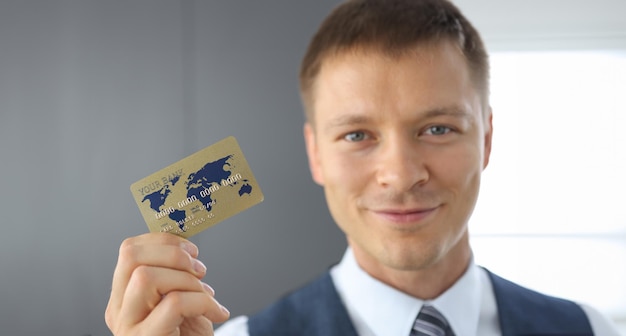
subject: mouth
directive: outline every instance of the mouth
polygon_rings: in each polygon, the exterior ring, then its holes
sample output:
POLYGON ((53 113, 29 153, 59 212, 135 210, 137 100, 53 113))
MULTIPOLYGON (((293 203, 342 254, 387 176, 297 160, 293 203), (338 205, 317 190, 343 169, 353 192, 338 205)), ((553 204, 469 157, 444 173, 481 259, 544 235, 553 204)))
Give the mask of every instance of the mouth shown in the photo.
POLYGON ((392 208, 380 209, 372 210, 372 213, 386 221, 391 222, 397 224, 413 224, 421 222, 430 217, 441 207, 439 205, 434 207, 423 208, 401 209, 396 209, 392 208))

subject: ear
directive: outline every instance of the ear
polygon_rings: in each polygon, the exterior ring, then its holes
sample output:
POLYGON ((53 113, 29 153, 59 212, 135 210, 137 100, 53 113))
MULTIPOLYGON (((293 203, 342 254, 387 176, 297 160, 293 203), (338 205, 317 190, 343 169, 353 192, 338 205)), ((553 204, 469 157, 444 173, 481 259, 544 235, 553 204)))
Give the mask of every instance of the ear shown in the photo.
POLYGON ((304 126, 304 136, 311 175, 314 181, 321 186, 324 186, 324 181, 321 167, 318 154, 318 149, 316 140, 315 135, 315 131, 312 126, 308 121, 304 126))
POLYGON ((484 152, 483 169, 485 169, 489 162, 492 146, 493 127, 492 120, 493 115, 491 105, 488 110, 489 115, 486 121, 485 119, 485 125, 484 130, 485 128, 484 141, 484 152))

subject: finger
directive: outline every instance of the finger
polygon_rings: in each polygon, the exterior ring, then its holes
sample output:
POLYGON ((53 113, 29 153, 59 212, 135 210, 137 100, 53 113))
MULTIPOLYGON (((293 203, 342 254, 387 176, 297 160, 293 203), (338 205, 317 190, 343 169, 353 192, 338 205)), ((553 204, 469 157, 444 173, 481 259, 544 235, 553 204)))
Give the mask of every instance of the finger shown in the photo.
POLYGON ((200 293, 206 296, 211 296, 209 290, 194 276, 188 272, 164 268, 142 265, 135 269, 128 283, 122 302, 119 319, 124 320, 124 325, 134 325, 145 319, 158 304, 165 297, 171 292, 195 292, 200 293))
POLYGON ((206 269, 202 263, 188 253, 183 246, 189 243, 184 241, 177 245, 163 244, 124 244, 120 248, 120 253, 113 281, 113 286, 125 287, 127 281, 130 275, 137 266, 144 265, 155 266, 175 269, 189 272, 194 274, 199 278, 204 276, 206 269))
MULTIPOLYGON (((173 331, 187 320, 199 318, 205 318, 209 321, 214 322, 223 322, 228 319, 229 313, 210 295, 194 292, 169 292, 159 303, 143 323, 151 328, 147 334, 154 334, 154 332, 164 330, 169 331, 173 331)), ((208 327, 212 324, 206 325, 205 323, 204 328, 208 327)))
POLYGON ((205 275, 206 269, 202 263, 195 259, 198 254, 198 249, 194 244, 180 237, 170 234, 157 233, 155 234, 148 234, 127 239, 121 244, 118 261, 113 277, 112 288, 106 315, 108 319, 115 318, 116 314, 121 306, 124 293, 131 275, 135 268, 141 265, 146 265, 164 267, 192 272, 199 278, 205 275))
MULTIPOLYGON (((190 256, 179 248, 171 246, 142 245, 125 248, 114 273, 113 285, 109 304, 113 319, 122 305, 123 298, 127 290, 128 284, 133 273, 138 267, 147 266, 162 268, 166 268, 185 272, 191 275, 194 268, 194 263, 196 269, 202 269, 195 272, 196 279, 201 278, 204 274, 206 269, 197 259, 192 261, 190 256)), ((142 291, 142 287, 135 290, 142 291)))

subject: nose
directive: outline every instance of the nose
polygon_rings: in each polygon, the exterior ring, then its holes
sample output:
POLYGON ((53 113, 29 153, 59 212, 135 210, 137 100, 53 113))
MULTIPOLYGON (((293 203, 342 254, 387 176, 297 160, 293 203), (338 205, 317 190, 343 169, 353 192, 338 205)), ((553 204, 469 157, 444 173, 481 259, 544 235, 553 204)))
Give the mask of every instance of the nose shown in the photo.
POLYGON ((377 170, 376 177, 379 185, 385 188, 390 188, 397 192, 404 192, 427 182, 429 178, 429 172, 425 164, 425 159, 423 155, 420 155, 418 145, 415 140, 402 137, 392 137, 387 139, 380 146, 377 151, 376 160, 377 170))

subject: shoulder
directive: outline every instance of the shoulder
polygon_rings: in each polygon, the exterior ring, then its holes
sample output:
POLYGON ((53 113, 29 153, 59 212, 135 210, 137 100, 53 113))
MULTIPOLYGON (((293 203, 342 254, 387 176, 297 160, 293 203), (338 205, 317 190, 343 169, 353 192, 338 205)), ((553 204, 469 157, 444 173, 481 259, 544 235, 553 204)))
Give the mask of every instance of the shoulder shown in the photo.
POLYGON ((591 324, 593 330, 596 335, 611 336, 619 336, 619 333, 617 327, 613 321, 612 321, 606 316, 594 308, 588 305, 584 304, 580 304, 581 308, 583 309, 587 316, 591 324))
POLYGON ((527 288, 505 279, 487 270, 487 273, 493 286, 496 297, 496 300, 499 306, 506 300, 516 300, 518 304, 525 304, 545 306, 547 308, 562 310, 573 310, 577 312, 582 312, 581 308, 575 303, 571 301, 543 294, 527 288))
POLYGON ((337 293, 330 275, 328 271, 324 274, 303 287, 286 295, 268 307, 248 319, 248 327, 251 335, 346 335, 355 334, 347 312, 337 293))
POLYGON ((533 334, 538 333, 570 334, 593 335, 591 325, 585 311, 577 304, 571 301, 543 294, 521 286, 487 271, 492 284, 498 310, 499 319, 503 334, 511 334, 520 332, 533 334))
POLYGON ((327 306, 329 304, 321 302, 322 298, 328 296, 330 291, 331 298, 334 288, 330 275, 326 273, 303 287, 299 289, 289 293, 274 303, 256 314, 249 317, 245 316, 241 316, 230 320, 220 327, 216 332, 216 336, 278 335, 283 334, 288 335, 287 330, 295 330, 303 328, 312 328, 306 324, 311 324, 310 317, 310 310, 315 309, 314 307, 321 305, 327 306))

